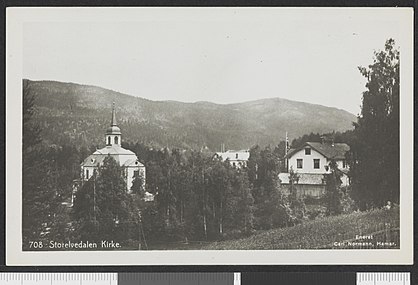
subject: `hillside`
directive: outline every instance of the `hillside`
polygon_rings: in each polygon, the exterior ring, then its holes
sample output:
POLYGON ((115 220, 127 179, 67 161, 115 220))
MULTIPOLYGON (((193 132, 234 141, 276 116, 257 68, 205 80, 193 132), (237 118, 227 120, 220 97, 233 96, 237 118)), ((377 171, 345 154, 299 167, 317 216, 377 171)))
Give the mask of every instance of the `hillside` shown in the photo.
MULTIPOLYGON (((399 248, 399 208, 388 210, 380 209, 367 212, 356 212, 349 214, 323 218, 303 223, 292 227, 269 230, 246 238, 219 242, 215 242, 203 248, 209 250, 226 250, 230 249, 239 250, 262 250, 285 249, 294 249, 301 248, 305 249, 328 248, 351 248, 347 241, 358 242, 370 242, 374 244, 378 242, 394 242, 394 244, 386 244, 378 248, 399 248), (356 235, 373 235, 373 239, 356 239, 356 235), (341 242, 335 246, 334 242, 341 242)), ((352 248, 361 248, 357 246, 352 248)), ((374 246, 368 246, 370 249, 374 246)))
POLYGON ((112 101, 116 103, 118 121, 123 133, 123 140, 134 142, 138 141, 156 147, 172 147, 200 149, 205 146, 212 150, 218 150, 221 143, 225 143, 227 149, 239 149, 248 148, 256 144, 262 145, 275 144, 284 139, 287 130, 291 139, 307 133, 316 132, 344 131, 352 128, 352 123, 357 118, 348 112, 334 108, 277 98, 232 104, 218 104, 207 102, 185 103, 173 101, 153 101, 120 93, 99 87, 51 81, 29 81, 30 90, 36 97, 36 120, 41 125, 43 138, 54 144, 73 143, 85 145, 103 145, 104 131, 109 123, 112 101))

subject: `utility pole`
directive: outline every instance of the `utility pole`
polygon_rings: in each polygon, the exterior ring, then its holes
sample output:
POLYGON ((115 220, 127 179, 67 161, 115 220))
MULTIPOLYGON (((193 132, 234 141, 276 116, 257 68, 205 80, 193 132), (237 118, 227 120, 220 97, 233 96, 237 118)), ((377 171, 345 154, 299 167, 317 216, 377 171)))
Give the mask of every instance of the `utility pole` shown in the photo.
POLYGON ((288 133, 286 130, 285 145, 285 154, 284 158, 285 168, 287 172, 288 170, 288 161, 287 156, 289 148, 289 144, 288 133))
POLYGON ((95 223, 97 222, 96 219, 96 210, 95 212, 96 208, 96 175, 97 174, 93 173, 93 214, 95 223))

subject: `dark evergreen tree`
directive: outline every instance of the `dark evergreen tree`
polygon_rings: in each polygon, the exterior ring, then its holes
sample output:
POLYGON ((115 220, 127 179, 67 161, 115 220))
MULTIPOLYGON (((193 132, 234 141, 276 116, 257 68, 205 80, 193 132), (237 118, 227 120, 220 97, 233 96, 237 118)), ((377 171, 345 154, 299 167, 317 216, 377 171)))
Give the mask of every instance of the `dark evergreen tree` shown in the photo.
POLYGON ((337 215, 341 214, 343 209, 342 204, 343 192, 342 194, 341 185, 342 183, 341 178, 342 174, 338 169, 336 162, 332 160, 329 165, 330 167, 330 173, 325 175, 326 187, 325 194, 323 199, 325 204, 326 210, 326 215, 337 215))
POLYGON ((92 178, 84 183, 81 188, 77 191, 76 196, 74 201, 73 212, 73 217, 76 222, 75 227, 75 235, 77 235, 77 238, 81 240, 98 241, 101 239, 99 235, 98 229, 99 224, 97 214, 98 214, 96 185, 97 174, 95 173, 92 178))
POLYGON ((367 78, 366 91, 363 92, 362 107, 361 113, 355 126, 355 132, 356 140, 352 145, 350 156, 351 172, 353 191, 353 197, 361 209, 384 206, 389 200, 398 204, 400 196, 399 127, 399 52, 395 47, 395 41, 389 38, 386 42, 384 51, 375 52, 373 63, 367 67, 359 67, 361 74, 367 78))
POLYGON ((29 249, 30 241, 47 241, 53 238, 51 234, 54 224, 59 224, 59 220, 57 214, 62 202, 58 185, 60 181, 60 173, 56 161, 56 149, 53 147, 49 147, 42 142, 39 126, 33 120, 33 116, 36 111, 34 105, 35 97, 31 90, 30 82, 23 82, 23 146, 22 151, 23 157, 22 161, 23 165, 22 170, 22 223, 23 249, 29 249))
POLYGON ((142 172, 139 172, 139 174, 135 176, 132 182, 131 191, 131 193, 135 195, 140 198, 143 198, 145 193, 145 186, 144 188, 145 183, 145 179, 142 174, 142 172))
POLYGON ((90 237, 96 241, 103 240, 114 241, 126 244, 131 240, 139 240, 139 225, 140 209, 137 200, 134 195, 129 194, 123 176, 123 170, 112 157, 108 156, 104 160, 97 173, 95 173, 89 181, 85 183, 83 187, 76 197, 74 208, 75 217, 78 219, 78 232, 81 237, 90 237))
POLYGON ((288 223, 288 217, 285 204, 286 204, 285 196, 280 187, 279 188, 278 174, 280 170, 278 153, 271 150, 269 146, 262 150, 257 146, 250 150, 250 156, 248 164, 248 174, 250 183, 253 185, 252 195, 254 198, 254 203, 255 209, 254 213, 255 219, 255 229, 267 229, 284 226, 288 223))

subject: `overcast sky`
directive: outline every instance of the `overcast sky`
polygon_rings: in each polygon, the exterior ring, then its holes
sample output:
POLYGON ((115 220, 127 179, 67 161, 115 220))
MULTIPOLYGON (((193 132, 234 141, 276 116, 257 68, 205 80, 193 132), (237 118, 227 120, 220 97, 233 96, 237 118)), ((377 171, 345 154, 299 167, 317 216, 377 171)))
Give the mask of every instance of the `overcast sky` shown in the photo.
POLYGON ((140 10, 134 16, 119 14, 113 18, 90 12, 81 20, 77 18, 77 12, 70 17, 67 13, 64 20, 25 23, 23 33, 23 77, 34 80, 54 80, 94 85, 153 100, 174 100, 186 102, 207 101, 218 103, 229 103, 276 97, 319 104, 344 109, 354 114, 360 113, 361 95, 365 83, 356 66, 371 64, 374 50, 383 49, 385 40, 391 37, 396 40, 399 33, 398 19, 389 17, 385 10, 314 9, 310 10, 258 9, 188 9, 140 10))

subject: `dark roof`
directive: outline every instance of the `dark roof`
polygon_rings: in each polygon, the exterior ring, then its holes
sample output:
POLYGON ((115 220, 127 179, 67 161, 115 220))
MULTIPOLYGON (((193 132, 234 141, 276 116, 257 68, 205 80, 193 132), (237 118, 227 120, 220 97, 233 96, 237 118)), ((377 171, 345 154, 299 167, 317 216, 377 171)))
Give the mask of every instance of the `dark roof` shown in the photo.
POLYGON ((303 146, 296 149, 292 149, 286 156, 287 158, 291 157, 294 153, 308 146, 320 153, 324 156, 329 159, 345 159, 345 155, 350 149, 350 147, 345 143, 336 143, 332 144, 330 143, 310 142, 306 142, 303 146))

